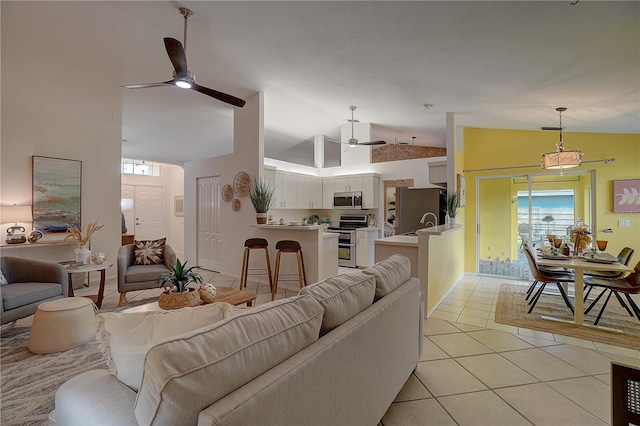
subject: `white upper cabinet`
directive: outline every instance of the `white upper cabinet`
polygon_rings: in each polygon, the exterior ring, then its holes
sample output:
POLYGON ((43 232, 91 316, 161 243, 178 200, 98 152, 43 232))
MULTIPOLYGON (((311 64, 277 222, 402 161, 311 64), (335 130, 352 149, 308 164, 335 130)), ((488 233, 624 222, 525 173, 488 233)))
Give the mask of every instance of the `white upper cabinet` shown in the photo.
POLYGON ((322 191, 323 195, 322 202, 322 207, 325 209, 333 209, 333 197, 335 190, 334 181, 336 180, 333 178, 326 178, 322 180, 322 191))
POLYGON ((298 199, 297 176, 276 171, 275 175, 276 191, 275 190, 276 197, 275 208, 287 209, 298 208, 297 199, 298 199))
POLYGON ((316 208, 323 208, 323 184, 322 180, 318 178, 298 176, 297 181, 297 208, 301 209, 316 208))
POLYGON ((379 207, 379 177, 375 176, 365 176, 361 178, 362 186, 363 199, 362 201, 363 205, 363 209, 373 209, 379 207))
POLYGON ((342 177, 334 179, 334 188, 335 192, 348 192, 363 191, 363 186, 362 177, 356 176, 349 177, 342 177))

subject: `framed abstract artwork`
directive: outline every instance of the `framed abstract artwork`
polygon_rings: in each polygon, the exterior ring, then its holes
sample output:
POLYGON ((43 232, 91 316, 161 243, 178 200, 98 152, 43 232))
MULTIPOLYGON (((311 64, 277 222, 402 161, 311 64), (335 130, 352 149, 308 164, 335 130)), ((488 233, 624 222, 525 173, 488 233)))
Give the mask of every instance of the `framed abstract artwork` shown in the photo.
POLYGON ((631 179, 629 180, 617 180, 613 181, 612 194, 612 200, 613 212, 618 213, 640 213, 640 179, 631 179))
POLYGON ((33 172, 32 184, 33 190, 33 227, 43 232, 66 232, 67 228, 72 225, 81 226, 81 199, 82 161, 38 156, 33 156, 32 168, 33 172))
POLYGON ((466 181, 464 175, 460 174, 457 174, 457 185, 459 197, 459 207, 465 207, 466 205, 466 181))

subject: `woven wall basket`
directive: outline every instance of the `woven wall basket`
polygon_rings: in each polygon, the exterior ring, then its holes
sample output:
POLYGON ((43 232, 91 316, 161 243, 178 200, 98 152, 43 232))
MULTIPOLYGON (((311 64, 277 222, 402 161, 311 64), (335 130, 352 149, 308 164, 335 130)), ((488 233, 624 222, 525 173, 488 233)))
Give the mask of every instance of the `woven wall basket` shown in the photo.
POLYGON ((160 294, 159 301, 159 307, 166 310, 177 309, 188 307, 199 306, 201 302, 199 293, 190 287, 188 292, 178 293, 174 293, 167 291, 160 294))

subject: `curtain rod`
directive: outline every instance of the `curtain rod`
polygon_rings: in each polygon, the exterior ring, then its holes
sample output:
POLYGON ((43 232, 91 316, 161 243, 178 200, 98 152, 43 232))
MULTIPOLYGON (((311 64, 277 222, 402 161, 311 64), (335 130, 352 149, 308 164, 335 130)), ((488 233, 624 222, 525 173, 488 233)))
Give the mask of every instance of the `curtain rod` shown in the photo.
MULTIPOLYGON (((540 167, 540 165, 539 164, 535 165, 515 166, 503 167, 490 168, 476 169, 463 169, 463 173, 477 172, 484 171, 505 170, 512 169, 529 168, 540 167)), ((612 158, 595 160, 583 161, 582 164, 603 162, 606 164, 616 161, 615 157, 612 158)))

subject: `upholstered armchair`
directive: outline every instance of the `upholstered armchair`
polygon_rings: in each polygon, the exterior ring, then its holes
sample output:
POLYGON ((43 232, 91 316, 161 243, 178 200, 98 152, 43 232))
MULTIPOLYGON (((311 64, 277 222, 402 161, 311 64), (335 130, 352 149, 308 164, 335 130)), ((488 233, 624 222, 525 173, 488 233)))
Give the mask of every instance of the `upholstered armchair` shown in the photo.
POLYGON ((56 299, 68 297, 68 275, 64 266, 56 263, 25 258, 5 256, 0 258, 1 271, 8 284, 0 285, 1 312, 0 310, 1 324, 5 324, 26 317, 35 313, 39 304, 56 299))
POLYGON ((169 264, 176 265, 176 255, 173 249, 167 244, 164 245, 164 264, 140 265, 134 265, 134 258, 135 244, 128 244, 120 247, 117 260, 118 282, 118 291, 120 295, 118 307, 124 303, 126 293, 132 291, 143 290, 158 287, 155 282, 159 276, 170 271, 169 264))

